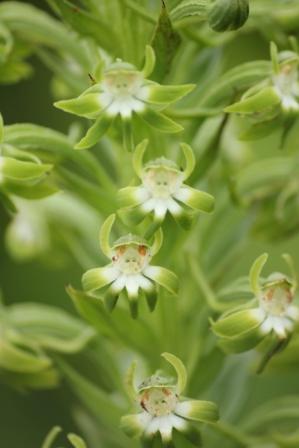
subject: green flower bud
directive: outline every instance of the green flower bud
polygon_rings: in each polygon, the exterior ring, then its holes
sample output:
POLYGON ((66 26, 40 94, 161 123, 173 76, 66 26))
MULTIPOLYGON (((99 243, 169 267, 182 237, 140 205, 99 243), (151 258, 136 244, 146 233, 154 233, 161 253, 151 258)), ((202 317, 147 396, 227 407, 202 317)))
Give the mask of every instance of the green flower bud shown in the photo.
POLYGON ((217 0, 211 4, 212 6, 209 12, 208 19, 209 24, 212 29, 217 32, 221 32, 225 31, 236 30, 240 28, 244 25, 248 18, 249 14, 249 5, 248 0, 217 0))

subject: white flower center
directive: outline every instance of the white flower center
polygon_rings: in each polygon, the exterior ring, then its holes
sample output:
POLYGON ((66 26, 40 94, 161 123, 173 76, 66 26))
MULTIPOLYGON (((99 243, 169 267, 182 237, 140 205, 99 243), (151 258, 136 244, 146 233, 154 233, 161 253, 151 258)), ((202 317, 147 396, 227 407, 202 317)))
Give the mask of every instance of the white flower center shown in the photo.
POLYGON ((266 286, 260 299, 261 306, 267 314, 272 316, 281 317, 286 315, 289 307, 293 299, 293 294, 291 290, 290 286, 287 282, 282 280, 280 283, 277 283, 270 286, 266 286))
POLYGON ((108 71, 104 76, 102 83, 103 92, 100 95, 100 100, 104 108, 107 108, 107 113, 113 116, 120 114, 125 117, 130 117, 133 111, 138 112, 144 111, 145 103, 149 96, 149 87, 144 84, 144 78, 141 72, 131 70, 117 69, 119 70, 108 71))
POLYGON ((123 245, 116 248, 112 257, 112 261, 115 266, 124 274, 136 274, 142 272, 143 270, 148 264, 150 258, 149 247, 132 243, 127 245, 123 245))
POLYGON ((278 75, 273 76, 273 82, 276 89, 281 98, 282 103, 282 107, 288 110, 298 110, 299 108, 298 98, 299 94, 298 75, 298 69, 290 64, 284 66, 281 71, 278 75))
POLYGON ((163 199, 167 199, 176 193, 181 186, 183 178, 181 173, 162 167, 155 168, 150 168, 146 170, 143 176, 142 180, 145 187, 150 193, 152 197, 157 198, 163 199))
POLYGON ((140 395, 140 404, 144 410, 150 414, 155 417, 164 416, 171 414, 175 409, 178 402, 178 396, 172 388, 162 387, 154 387, 144 390, 140 395))

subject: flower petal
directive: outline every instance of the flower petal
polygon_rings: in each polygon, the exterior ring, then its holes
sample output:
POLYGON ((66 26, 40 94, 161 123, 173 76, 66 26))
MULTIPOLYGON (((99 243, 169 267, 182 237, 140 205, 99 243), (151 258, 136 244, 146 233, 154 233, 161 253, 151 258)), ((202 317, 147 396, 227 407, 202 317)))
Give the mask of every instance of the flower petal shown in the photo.
POLYGON ((163 287, 171 293, 173 294, 177 294, 178 290, 178 279, 176 275, 171 271, 163 267, 157 266, 149 266, 145 268, 143 272, 145 276, 151 279, 163 287))
POLYGON ((87 132, 85 136, 75 145, 75 149, 85 149, 95 145, 97 143, 98 143, 101 138, 106 132, 109 128, 113 120, 113 117, 109 117, 108 115, 102 114, 96 121, 93 125, 87 132))
POLYGON ((96 290, 100 289, 116 280, 119 275, 119 271, 115 268, 110 265, 104 267, 96 268, 91 269, 84 273, 82 277, 82 283, 84 291, 92 292, 96 290))
POLYGON ((180 226, 186 230, 190 229, 191 226, 193 221, 194 215, 189 212, 186 211, 182 206, 177 203, 174 199, 170 198, 167 203, 169 211, 175 220, 180 226))
POLYGON ((129 437, 134 438, 140 437, 143 433, 145 429, 149 424, 152 419, 152 418, 149 413, 146 412, 142 412, 142 413, 123 416, 121 419, 120 426, 121 428, 129 437))
POLYGON ((214 207, 215 200, 213 196, 205 192, 197 190, 188 186, 184 186, 178 190, 174 196, 178 200, 184 203, 190 207, 197 210, 209 213, 213 211, 214 207))
POLYGON ((131 186, 120 189, 117 194, 117 199, 119 207, 129 207, 136 206, 144 202, 149 198, 149 194, 145 188, 141 187, 129 187, 131 186))
POLYGON ((90 93, 88 94, 80 95, 79 97, 67 100, 63 100, 55 102, 54 106, 66 112, 74 114, 80 116, 89 118, 94 117, 100 113, 102 109, 100 102, 100 95, 95 93, 90 93))
POLYGON ((195 400, 189 400, 182 402, 178 403, 175 409, 175 414, 187 419, 208 423, 212 423, 216 422, 219 418, 219 414, 217 405, 214 402, 195 400))
POLYGON ((170 133, 174 133, 179 132, 183 130, 183 127, 164 115, 153 110, 154 109, 146 108, 143 112, 138 115, 148 124, 152 127, 160 131, 161 132, 170 133))
POLYGON ((105 293, 104 298, 105 305, 107 309, 111 312, 114 308, 115 307, 121 291, 125 288, 126 280, 126 276, 122 275, 116 279, 111 285, 105 293))
POLYGON ((150 310, 150 311, 154 311, 157 301, 157 290, 153 282, 146 278, 147 277, 142 276, 140 280, 140 287, 144 293, 147 301, 148 306, 150 310))
POLYGON ((179 100, 190 92, 194 89, 195 85, 191 84, 179 85, 166 85, 154 84, 150 86, 150 94, 147 102, 160 105, 167 105, 171 103, 175 102, 179 100))

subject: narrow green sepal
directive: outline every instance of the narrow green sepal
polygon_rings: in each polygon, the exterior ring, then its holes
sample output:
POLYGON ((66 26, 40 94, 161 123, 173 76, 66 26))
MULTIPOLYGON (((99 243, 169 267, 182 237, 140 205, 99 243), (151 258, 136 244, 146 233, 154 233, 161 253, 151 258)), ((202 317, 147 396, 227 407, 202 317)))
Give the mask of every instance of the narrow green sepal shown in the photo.
POLYGON ((56 426, 51 429, 51 430, 47 435, 43 443, 41 448, 51 448, 53 443, 56 439, 58 435, 62 432, 62 428, 58 426, 56 426))
POLYGON ((121 219, 126 225, 131 226, 136 226, 142 222, 146 215, 146 212, 143 210, 142 205, 138 205, 140 206, 122 208, 122 209, 118 211, 118 214, 121 219))
POLYGON ((175 133, 183 131, 183 127, 164 115, 149 108, 147 108, 144 112, 140 114, 140 116, 147 124, 161 132, 166 133, 175 133))
POLYGON ((163 232, 161 228, 159 228, 155 233, 153 242, 151 246, 151 253, 152 257, 156 255, 159 251, 162 245, 163 241, 163 232))
POLYGON ((154 104, 161 105, 167 105, 171 103, 175 102, 185 96, 194 89, 195 85, 192 84, 167 86, 158 84, 154 84, 150 86, 150 95, 147 101, 154 104))
POLYGON ((87 448, 87 447, 83 439, 75 434, 71 433, 67 435, 67 437, 70 442, 73 446, 75 448, 87 448))
POLYGON ((122 118, 122 128, 123 144, 124 148, 129 152, 133 152, 134 148, 134 143, 133 134, 132 123, 130 119, 126 119, 122 118))
POLYGON ((76 144, 74 148, 78 150, 82 149, 86 149, 93 146, 99 142, 102 137, 108 130, 113 121, 113 117, 110 117, 105 115, 101 115, 96 121, 89 129, 84 137, 76 144))
POLYGON ((94 93, 85 94, 73 99, 57 101, 54 104, 55 107, 69 113, 79 116, 90 118, 94 117, 101 113, 101 108, 99 99, 99 95, 94 93))
POLYGON ((170 212, 177 223, 180 226, 185 230, 190 230, 190 229, 192 226, 194 219, 194 213, 184 210, 181 206, 181 208, 180 212, 175 214, 170 212))
POLYGON ((126 415, 121 418, 120 426, 122 430, 126 433, 128 437, 135 438, 137 438, 141 436, 144 430, 141 419, 141 414, 132 414, 130 415, 126 415))
POLYGON ((119 298, 120 292, 115 290, 113 287, 109 287, 105 293, 104 296, 104 302, 106 309, 110 312, 112 312, 114 309, 116 305, 119 298))
POLYGON ((249 97, 231 105, 225 108, 224 111, 228 113, 253 114, 260 113, 271 109, 280 104, 281 99, 277 91, 274 87, 268 87, 263 89, 259 92, 249 97))
POLYGON ((117 199, 118 207, 120 208, 129 207, 133 207, 138 205, 142 202, 142 198, 138 198, 138 193, 139 187, 129 187, 131 186, 120 189, 117 193, 117 199))
POLYGON ((153 288, 149 290, 143 290, 148 306, 149 310, 152 312, 154 311, 156 306, 158 297, 156 288, 155 288, 153 284, 153 288))
POLYGON ((84 290, 88 292, 92 292, 100 289, 112 283, 115 278, 112 273, 112 268, 108 266, 106 267, 94 268, 87 271, 83 274, 82 279, 82 285, 84 290))
POLYGON ((232 337, 237 336, 242 333, 260 326, 265 318, 264 313, 261 313, 259 309, 247 309, 235 312, 234 312, 225 317, 221 318, 212 324, 212 329, 214 333, 221 337, 232 337))

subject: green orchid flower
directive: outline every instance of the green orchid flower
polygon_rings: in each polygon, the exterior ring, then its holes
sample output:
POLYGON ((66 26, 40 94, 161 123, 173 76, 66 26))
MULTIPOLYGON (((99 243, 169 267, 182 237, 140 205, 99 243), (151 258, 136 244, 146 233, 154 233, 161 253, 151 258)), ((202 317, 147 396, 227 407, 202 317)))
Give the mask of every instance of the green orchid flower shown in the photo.
POLYGON ((291 257, 287 253, 283 257, 289 266, 293 275, 292 279, 281 273, 272 273, 268 278, 261 280, 260 276, 262 269, 268 258, 268 254, 263 254, 255 260, 251 268, 249 276, 250 280, 251 288, 255 296, 247 305, 230 310, 220 317, 218 321, 212 323, 212 328, 214 332, 219 338, 219 344, 226 352, 240 352, 252 349, 268 336, 273 334, 279 341, 287 340, 294 330, 295 326, 299 321, 299 308, 293 304, 297 283, 295 279, 295 271, 291 257))
POLYGON ((189 177, 193 170, 195 165, 195 158, 191 147, 183 142, 180 146, 185 158, 185 169, 181 170, 176 163, 163 157, 148 162, 147 164, 143 165, 143 157, 148 144, 148 140, 143 140, 136 148, 133 155, 133 165, 136 173, 142 182, 139 186, 133 187, 125 187, 118 192, 118 201, 121 208, 119 214, 125 220, 137 224, 143 220, 149 213, 153 214, 153 218, 154 224, 151 230, 153 231, 162 224, 167 213, 170 213, 176 221, 184 227, 189 227, 196 212, 204 212, 208 213, 212 211, 214 207, 214 197, 205 192, 197 190, 185 184, 185 180, 189 177))
POLYGON ((104 298, 105 304, 110 311, 113 310, 121 293, 125 295, 129 302, 132 317, 136 318, 138 313, 138 302, 141 292, 146 297, 150 310, 154 310, 157 300, 157 285, 160 285, 172 294, 176 294, 178 290, 178 281, 177 277, 174 273, 163 267, 150 265, 151 258, 158 252, 161 246, 163 237, 161 231, 156 232, 152 246, 144 239, 138 236, 130 234, 124 236, 115 241, 111 248, 109 241, 112 226, 115 220, 115 214, 108 217, 102 226, 100 233, 100 244, 102 251, 112 262, 105 267, 95 268, 91 269, 84 273, 82 280, 83 289, 88 293, 95 295, 105 287, 104 298))
POLYGON ((100 80, 98 77, 95 84, 84 92, 77 98, 59 101, 53 104, 58 108, 70 113, 95 120, 95 122, 84 137, 76 144, 75 149, 81 149, 88 148, 96 144, 117 118, 121 120, 125 145, 128 149, 132 149, 132 127, 137 115, 148 125, 162 132, 173 133, 181 131, 183 128, 165 115, 161 111, 193 90, 194 85, 184 85, 164 86, 147 79, 155 65, 155 55, 151 46, 146 47, 145 63, 141 72, 133 65, 118 59, 104 70, 100 80))
MULTIPOLYGON (((193 426, 192 422, 207 423, 215 423, 219 418, 217 405, 214 402, 188 399, 181 397, 187 383, 187 374, 186 369, 181 360, 172 354, 168 353, 161 354, 173 367, 177 374, 177 381, 175 384, 172 379, 166 378, 158 373, 145 380, 137 389, 134 384, 134 371, 130 372, 130 394, 135 403, 137 403, 139 409, 138 413, 123 416, 121 420, 121 427, 128 436, 134 438, 141 438, 147 447, 146 441, 151 447, 154 440, 161 436, 162 444, 168 446, 173 446, 173 437, 176 432, 181 432, 194 446, 199 446, 200 440, 200 435, 197 429, 193 426)), ((134 364, 131 370, 135 370, 134 364)))
POLYGON ((11 209, 15 209, 10 198, 11 195, 34 198, 39 198, 47 196, 57 191, 55 188, 47 183, 47 178, 53 167, 53 165, 43 162, 36 156, 5 142, 5 133, 3 119, 0 113, 0 200, 11 209))

